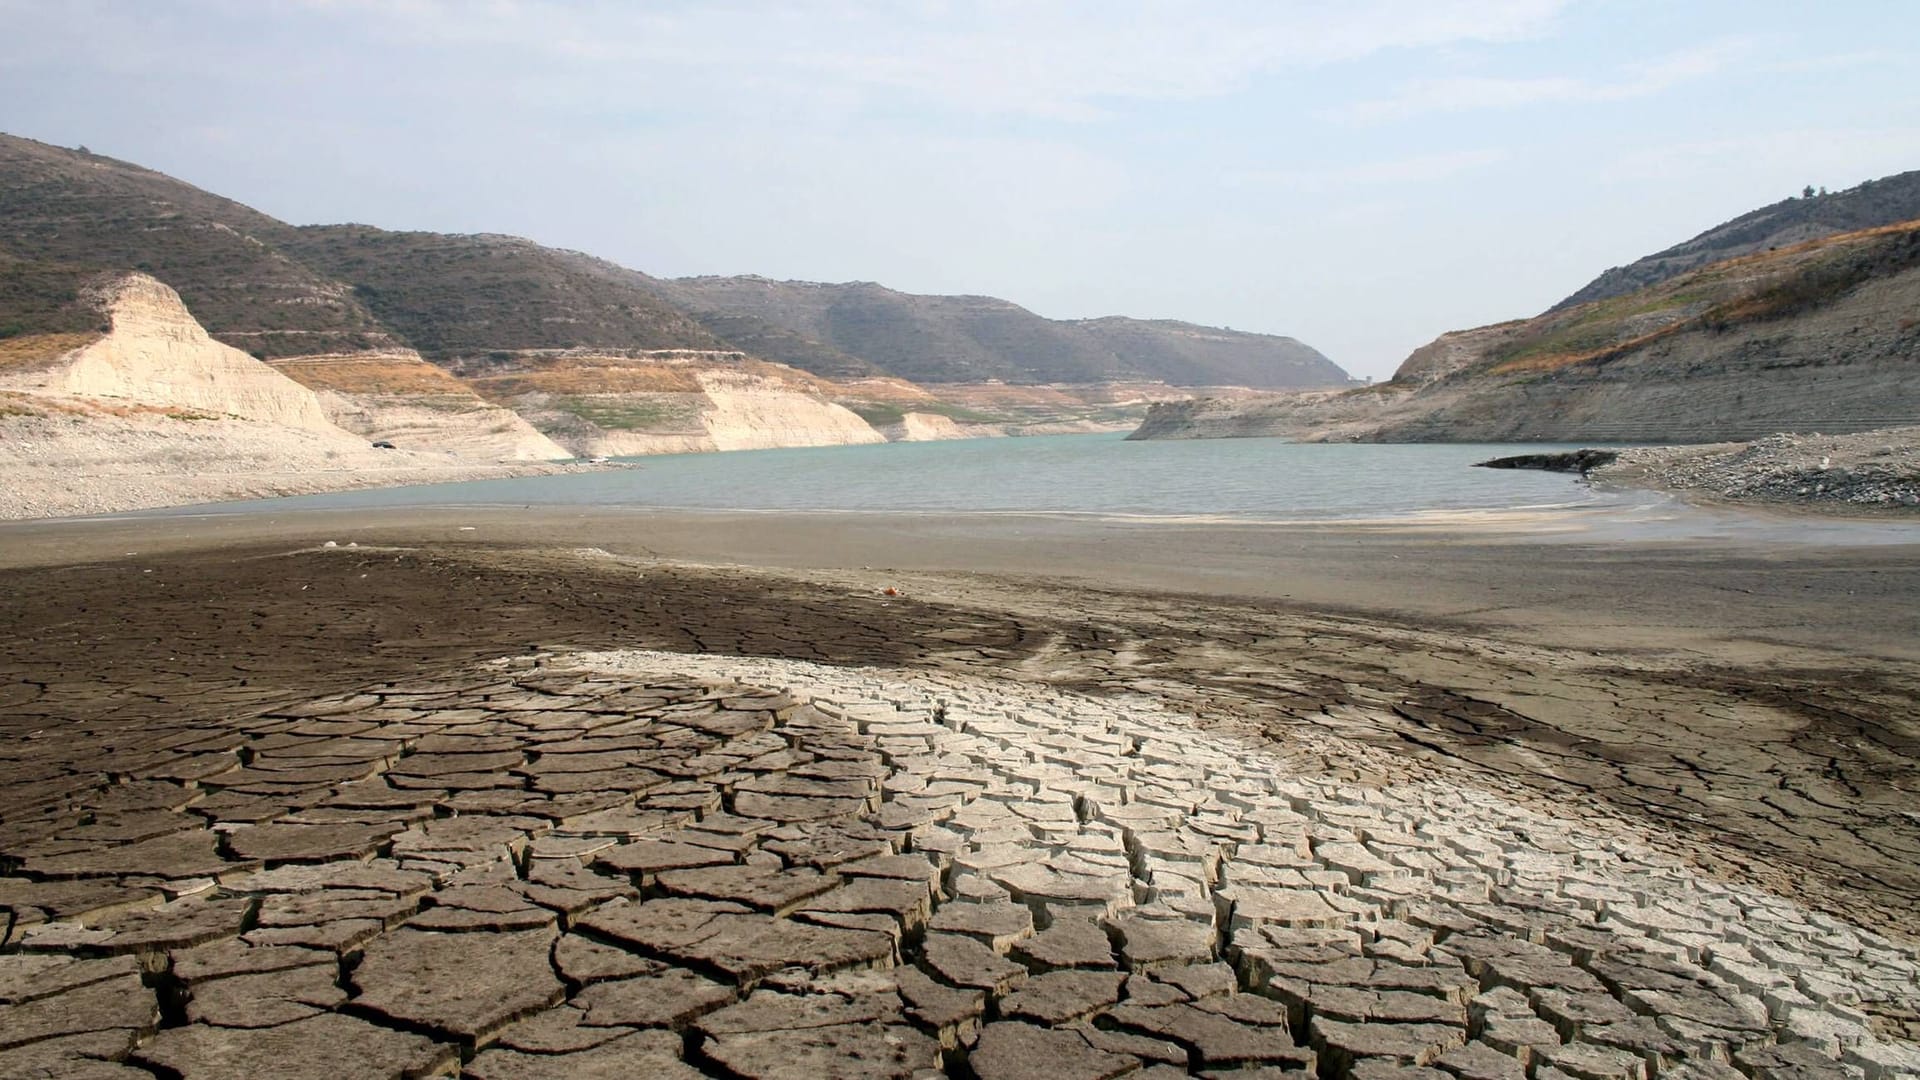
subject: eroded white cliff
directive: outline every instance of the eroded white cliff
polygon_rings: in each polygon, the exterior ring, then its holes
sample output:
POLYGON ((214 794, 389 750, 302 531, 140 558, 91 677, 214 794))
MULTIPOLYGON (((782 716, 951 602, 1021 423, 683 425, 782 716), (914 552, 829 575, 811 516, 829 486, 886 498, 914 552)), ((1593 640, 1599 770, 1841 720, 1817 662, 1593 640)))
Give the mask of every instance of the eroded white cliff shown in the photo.
POLYGON ((945 414, 925 412, 905 412, 897 424, 888 426, 887 434, 894 441, 905 442, 938 441, 1002 436, 1006 434, 1005 430, 996 425, 978 423, 963 425, 945 414))
POLYGON ((278 370, 313 390, 328 418, 335 424, 370 441, 388 441, 398 447, 443 453, 473 461, 535 461, 565 459, 573 455, 516 413, 480 398, 469 386, 407 349, 376 352, 295 357, 272 362, 278 370))
POLYGON ((55 364, 7 380, 12 389, 124 403, 134 407, 182 410, 213 417, 252 420, 315 432, 344 434, 330 421, 313 393, 264 363, 209 336, 170 287, 145 274, 130 274, 104 287, 101 304, 113 327, 108 334, 60 358, 55 364))
POLYGON ((714 449, 728 450, 863 444, 884 442, 886 438, 849 409, 762 377, 723 370, 708 370, 697 375, 708 403, 700 418, 714 449))

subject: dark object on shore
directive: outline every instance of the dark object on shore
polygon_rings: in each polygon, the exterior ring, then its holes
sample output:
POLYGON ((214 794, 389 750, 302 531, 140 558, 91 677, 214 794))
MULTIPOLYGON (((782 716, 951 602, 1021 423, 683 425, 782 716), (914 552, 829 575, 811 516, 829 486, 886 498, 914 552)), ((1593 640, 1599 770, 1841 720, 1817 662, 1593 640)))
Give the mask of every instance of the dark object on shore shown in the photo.
POLYGON ((1591 449, 1582 449, 1564 453, 1520 455, 1498 458, 1476 463, 1475 467, 1506 469, 1527 469, 1562 472, 1577 472, 1584 477, 1591 470, 1614 462, 1619 455, 1615 451, 1591 449))
POLYGON ((382 440, 375 441, 371 444, 373 448, 388 449, 396 449, 395 445, 389 441, 382 440))

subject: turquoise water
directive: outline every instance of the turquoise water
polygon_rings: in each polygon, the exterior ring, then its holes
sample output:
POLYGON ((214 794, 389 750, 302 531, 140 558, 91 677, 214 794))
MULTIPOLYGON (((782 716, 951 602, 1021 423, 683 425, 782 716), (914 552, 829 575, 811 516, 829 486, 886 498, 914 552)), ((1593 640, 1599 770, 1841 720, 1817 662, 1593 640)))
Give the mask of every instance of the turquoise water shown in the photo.
POLYGON ((632 466, 575 474, 348 492, 191 508, 192 513, 389 507, 592 506, 814 511, 1007 512, 1280 520, 1332 520, 1402 516, 1419 512, 1538 507, 1605 507, 1645 503, 1647 496, 1593 489, 1564 474, 1471 468, 1472 463, 1505 454, 1570 449, 1559 445, 1408 445, 1298 444, 1275 439, 1125 442, 1118 433, 657 456, 633 459, 632 466))

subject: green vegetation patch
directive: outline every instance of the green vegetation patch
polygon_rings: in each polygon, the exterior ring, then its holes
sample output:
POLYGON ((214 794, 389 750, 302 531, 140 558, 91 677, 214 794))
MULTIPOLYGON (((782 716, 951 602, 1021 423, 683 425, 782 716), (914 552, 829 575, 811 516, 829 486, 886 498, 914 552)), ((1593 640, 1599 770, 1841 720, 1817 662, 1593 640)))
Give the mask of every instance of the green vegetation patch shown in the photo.
POLYGON ((1017 418, 1011 415, 990 413, 956 404, 934 401, 915 402, 910 405, 892 402, 842 401, 842 405, 874 427, 883 427, 902 423, 907 413, 943 415, 959 423, 975 423, 988 424, 1018 422, 1017 418))
POLYGON ((572 414, 604 430, 646 431, 692 424, 697 420, 699 410, 697 405, 689 401, 666 398, 602 397, 563 397, 552 400, 553 407, 572 414))
POLYGON ((843 406, 853 412, 869 425, 877 428, 901 423, 907 410, 900 406, 889 403, 867 402, 842 402, 843 406))
POLYGON ((1001 414, 996 414, 945 402, 931 402, 915 406, 911 411, 943 415, 957 422, 968 423, 998 423, 1011 421, 1012 417, 1001 414))

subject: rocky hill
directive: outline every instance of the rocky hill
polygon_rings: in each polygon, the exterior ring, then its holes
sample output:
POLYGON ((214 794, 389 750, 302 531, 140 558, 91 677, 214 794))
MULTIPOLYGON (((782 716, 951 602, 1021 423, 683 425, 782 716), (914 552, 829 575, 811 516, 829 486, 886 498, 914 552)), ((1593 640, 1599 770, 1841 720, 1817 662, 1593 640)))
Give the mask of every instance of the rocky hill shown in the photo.
POLYGON ((914 297, 874 285, 818 286, 749 278, 666 281, 589 256, 507 236, 391 231, 364 225, 295 226, 157 172, 99 155, 0 134, 0 344, 33 339, 32 352, 76 347, 107 329, 93 290, 130 272, 144 272, 174 290, 212 339, 263 361, 314 392, 330 423, 371 440, 499 459, 872 440, 878 427, 898 438, 1105 429, 1138 421, 1149 401, 1181 396, 1185 385, 1338 386, 1346 374, 1296 340, 1175 323, 1112 319, 1057 323, 993 297, 914 297))
POLYGON ((1344 393, 1266 398, 1249 402, 1200 401, 1155 406, 1136 438, 1268 435, 1314 440, 1704 442, 1744 440, 1776 432, 1850 432, 1920 422, 1920 221, 1835 235, 1697 268, 1637 291, 1521 320, 1449 334, 1414 352, 1389 384, 1344 393))
POLYGON ((211 417, 228 417, 341 436, 310 390, 241 352, 213 341, 182 304, 176 292, 150 276, 136 273, 88 287, 85 300, 103 313, 108 331, 77 347, 34 355, 21 348, 0 377, 0 389, 40 396, 100 399, 133 408, 158 408, 211 417))
MULTIPOLYGON (((1116 317, 1077 321, 1048 320, 1006 300, 979 296, 932 296, 903 293, 869 282, 830 284, 743 276, 684 278, 665 283, 665 295, 724 331, 727 319, 753 319, 857 359, 887 373, 922 383, 966 383, 993 380, 1019 384, 1086 383, 1156 380, 1179 386, 1246 386, 1274 389, 1344 386, 1350 381, 1344 372, 1316 350, 1292 338, 1239 332, 1172 321, 1146 321, 1116 317)), ((812 355, 787 351, 778 342, 761 341, 766 356, 812 371, 819 361, 812 355)))
POLYGON ((580 253, 550 248, 514 236, 393 232, 359 224, 296 228, 284 241, 285 250, 327 276, 350 286, 352 294, 384 325, 430 360, 440 362, 532 349, 719 349, 723 344, 694 318, 658 298, 651 277, 580 253))
POLYGON ((300 261, 284 247, 296 231, 281 221, 151 170, 110 158, 0 134, 0 332, 18 334, 75 329, 96 317, 79 295, 82 280, 101 272, 142 271, 169 285, 217 339, 260 357, 404 345, 354 296, 350 287, 300 261))
POLYGON ((1612 268, 1549 310, 1560 311, 1589 302, 1622 296, 1714 262, 1778 249, 1829 236, 1920 219, 1920 169, 1862 183, 1839 193, 1813 192, 1750 211, 1672 247, 1644 257, 1627 266, 1612 268))
POLYGON ((16 333, 82 329, 88 313, 74 301, 78 280, 90 272, 142 270, 173 286, 216 338, 263 358, 411 348, 434 363, 532 349, 724 349, 740 351, 834 379, 886 375, 936 382, 1090 383, 1146 379, 1185 385, 1327 386, 1345 384, 1346 375, 1314 350, 1291 339, 1168 323, 1110 319, 1081 323, 1053 322, 994 297, 918 297, 867 284, 825 286, 750 278, 658 279, 593 257, 505 236, 394 232, 362 225, 294 226, 146 168, 89 153, 0 134, 0 328, 16 333))

